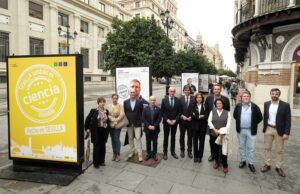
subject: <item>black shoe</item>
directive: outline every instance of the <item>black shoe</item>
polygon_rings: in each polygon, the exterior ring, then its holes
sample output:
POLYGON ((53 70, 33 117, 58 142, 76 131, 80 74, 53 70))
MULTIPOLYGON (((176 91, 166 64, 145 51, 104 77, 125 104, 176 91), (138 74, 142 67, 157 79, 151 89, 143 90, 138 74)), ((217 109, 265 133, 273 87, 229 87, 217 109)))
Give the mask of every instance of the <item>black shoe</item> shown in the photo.
POLYGON ((244 168, 246 164, 245 160, 244 162, 243 160, 241 163, 240 161, 239 168, 244 168))
POLYGON ((148 153, 144 159, 146 161, 150 159, 151 157, 150 153, 149 155, 148 153))
POLYGON ((284 177, 286 177, 286 175, 283 170, 282 168, 278 168, 276 167, 275 169, 279 176, 284 177))
POLYGON ((180 154, 181 158, 184 158, 185 156, 184 150, 183 152, 182 150, 180 154))
POLYGON ((164 153, 163 155, 163 159, 166 160, 168 159, 167 153, 164 153))
POLYGON ((196 158, 194 158, 194 163, 196 163, 201 159, 196 158))
POLYGON ((94 168, 98 169, 100 166, 98 165, 94 165, 94 168))
POLYGON ((256 170, 253 164, 248 164, 248 166, 251 172, 254 173, 255 173, 256 170))
POLYGON ((155 161, 158 161, 158 157, 157 154, 153 154, 152 157, 155 161))
POLYGON ((100 163, 100 166, 105 166, 105 163, 100 163))
POLYGON ((188 152, 188 156, 191 160, 193 158, 193 154, 190 152, 188 152))
POLYGON ((198 161, 200 164, 202 162, 202 158, 199 158, 198 161))
POLYGON ((209 162, 210 160, 210 162, 216 159, 211 155, 210 155, 208 159, 209 162))
POLYGON ((178 157, 176 153, 174 153, 176 152, 172 153, 173 158, 178 159, 178 157))

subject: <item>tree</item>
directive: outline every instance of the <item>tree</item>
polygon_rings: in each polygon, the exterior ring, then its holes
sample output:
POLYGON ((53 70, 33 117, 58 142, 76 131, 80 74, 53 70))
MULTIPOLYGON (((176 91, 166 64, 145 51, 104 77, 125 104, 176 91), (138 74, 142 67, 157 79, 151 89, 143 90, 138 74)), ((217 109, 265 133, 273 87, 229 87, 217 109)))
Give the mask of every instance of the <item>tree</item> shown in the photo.
POLYGON ((112 23, 112 32, 108 33, 106 41, 102 46, 105 61, 104 70, 110 70, 113 75, 115 74, 115 68, 120 67, 131 67, 148 66, 152 68, 152 75, 155 77, 164 77, 162 76, 171 77, 175 74, 176 67, 172 66, 172 61, 174 53, 172 41, 167 36, 163 29, 159 26, 153 16, 149 19, 136 17, 129 21, 124 22, 115 18, 112 23))
POLYGON ((181 50, 176 53, 174 57, 174 63, 177 68, 176 75, 180 75, 182 71, 183 72, 193 72, 203 74, 216 74, 217 71, 215 67, 208 59, 205 55, 199 55, 193 48, 191 49, 185 50, 181 50))
POLYGON ((218 71, 218 75, 226 75, 230 77, 236 77, 236 74, 230 70, 219 69, 218 71))

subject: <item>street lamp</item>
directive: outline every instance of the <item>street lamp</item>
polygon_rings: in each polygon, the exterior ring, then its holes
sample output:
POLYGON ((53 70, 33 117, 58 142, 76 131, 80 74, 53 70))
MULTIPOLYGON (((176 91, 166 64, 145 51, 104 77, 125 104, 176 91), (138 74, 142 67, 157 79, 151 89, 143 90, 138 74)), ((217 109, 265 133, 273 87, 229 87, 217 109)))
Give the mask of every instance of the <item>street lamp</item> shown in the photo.
MULTIPOLYGON (((69 30, 70 30, 70 26, 68 24, 66 27, 67 29, 66 34, 64 36, 67 40, 67 54, 69 54, 69 41, 70 37, 72 39, 76 38, 76 37, 78 34, 75 30, 72 37, 71 34, 69 30)), ((59 25, 58 30, 58 34, 61 35, 62 29, 59 25)))
MULTIPOLYGON (((160 18, 164 27, 165 27, 167 31, 166 30, 167 34, 167 37, 169 37, 169 30, 173 29, 174 21, 175 20, 171 19, 170 15, 170 11, 168 9, 164 12, 161 12, 160 14, 160 18)), ((168 95, 168 90, 170 86, 170 78, 168 77, 166 77, 166 95, 168 95)))

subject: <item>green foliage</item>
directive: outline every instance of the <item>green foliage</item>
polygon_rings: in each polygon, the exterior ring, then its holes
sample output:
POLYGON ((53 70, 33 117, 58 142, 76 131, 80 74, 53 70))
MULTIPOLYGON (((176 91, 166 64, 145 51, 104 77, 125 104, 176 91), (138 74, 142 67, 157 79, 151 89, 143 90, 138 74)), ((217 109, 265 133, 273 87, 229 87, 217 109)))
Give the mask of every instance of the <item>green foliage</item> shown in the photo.
POLYGON ((131 67, 148 66, 152 68, 152 75, 155 77, 161 77, 163 76, 170 77, 175 74, 176 67, 172 63, 174 53, 172 41, 167 36, 163 29, 159 26, 154 18, 148 19, 136 17, 131 20, 126 22, 119 20, 115 18, 112 23, 112 32, 108 33, 106 41, 102 46, 102 49, 104 53, 105 62, 104 69, 105 71, 110 70, 113 75, 115 74, 115 68, 120 67, 131 67))
POLYGON ((187 50, 182 50, 177 52, 174 57, 174 64, 177 68, 176 73, 176 75, 180 75, 183 72, 192 72, 202 74, 216 74, 217 72, 216 68, 215 67, 208 59, 205 55, 200 55, 194 50, 196 49, 189 49, 187 50))
POLYGON ((230 70, 219 69, 217 73, 219 75, 226 75, 230 77, 236 77, 236 74, 230 70))

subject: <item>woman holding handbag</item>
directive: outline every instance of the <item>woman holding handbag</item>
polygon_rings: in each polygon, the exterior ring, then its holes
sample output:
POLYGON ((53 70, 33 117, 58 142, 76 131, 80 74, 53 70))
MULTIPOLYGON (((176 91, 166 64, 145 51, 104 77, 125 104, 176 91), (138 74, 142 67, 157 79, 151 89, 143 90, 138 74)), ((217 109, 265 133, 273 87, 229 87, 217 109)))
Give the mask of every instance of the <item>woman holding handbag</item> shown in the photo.
POLYGON ((113 154, 112 161, 116 161, 116 162, 120 161, 120 150, 121 146, 120 137, 121 128, 127 125, 129 123, 123 120, 128 118, 125 117, 124 109, 122 105, 118 103, 118 96, 117 94, 113 94, 112 97, 112 103, 111 103, 108 108, 109 112, 110 127, 111 125, 110 133, 113 151, 113 154))
POLYGON ((97 100, 98 107, 95 109, 91 109, 91 110, 85 121, 85 129, 88 135, 91 134, 91 140, 93 144, 93 164, 95 168, 99 168, 99 166, 105 166, 105 165, 106 144, 108 137, 110 125, 109 127, 109 120, 108 116, 109 112, 108 110, 104 108, 106 100, 102 97, 99 97, 97 100))

